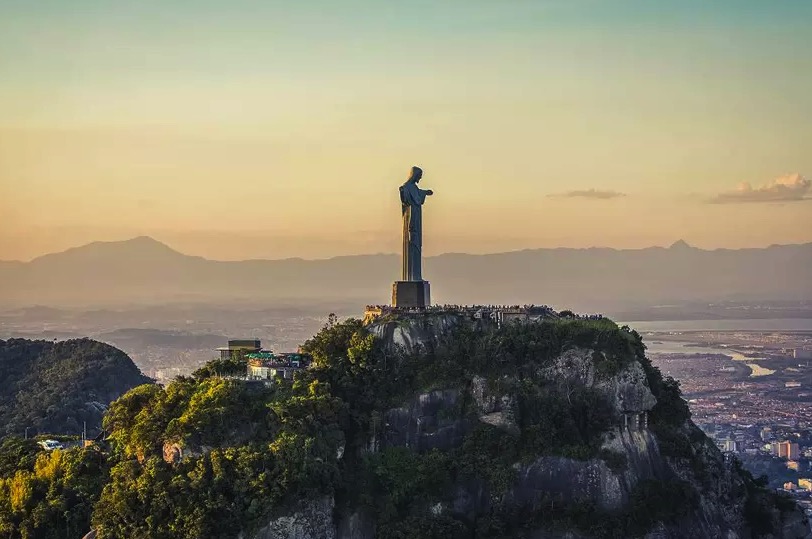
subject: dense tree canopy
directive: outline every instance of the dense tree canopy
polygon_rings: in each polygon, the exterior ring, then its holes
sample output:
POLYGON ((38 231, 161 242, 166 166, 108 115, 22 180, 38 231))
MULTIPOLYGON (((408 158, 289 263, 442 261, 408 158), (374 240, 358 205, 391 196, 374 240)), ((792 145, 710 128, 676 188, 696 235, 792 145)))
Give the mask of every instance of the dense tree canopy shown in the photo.
POLYGON ((18 438, 10 437, 5 440, 0 448, 0 460, 5 460, 12 454, 21 456, 18 468, 12 472, 6 467, 0 474, 0 538, 53 539, 67 537, 81 537, 87 530, 91 512, 108 477, 107 461, 104 455, 95 448, 83 449, 57 450, 50 452, 40 451, 36 444, 28 444, 18 438))
POLYGON ((23 435, 27 426, 31 435, 41 432, 63 434, 80 434, 85 421, 91 433, 100 425, 105 406, 131 388, 150 381, 138 369, 127 355, 112 346, 88 339, 80 339, 57 342, 11 339, 6 341, 0 340, 0 410, 0 437, 7 434, 23 435))

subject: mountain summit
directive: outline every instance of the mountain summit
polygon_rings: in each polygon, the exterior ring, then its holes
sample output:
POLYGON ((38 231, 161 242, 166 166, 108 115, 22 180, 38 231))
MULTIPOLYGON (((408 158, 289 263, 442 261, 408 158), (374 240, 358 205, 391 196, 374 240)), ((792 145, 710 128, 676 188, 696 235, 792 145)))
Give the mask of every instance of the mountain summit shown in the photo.
POLYGON ((672 244, 669 248, 669 249, 674 250, 682 250, 695 249, 685 241, 681 239, 672 244))
POLYGON ((140 236, 128 240, 105 242, 99 241, 81 246, 68 249, 62 252, 47 254, 32 260, 31 264, 46 262, 62 262, 69 260, 93 259, 102 261, 106 258, 122 257, 132 259, 185 257, 189 256, 174 250, 167 245, 148 236, 140 236))

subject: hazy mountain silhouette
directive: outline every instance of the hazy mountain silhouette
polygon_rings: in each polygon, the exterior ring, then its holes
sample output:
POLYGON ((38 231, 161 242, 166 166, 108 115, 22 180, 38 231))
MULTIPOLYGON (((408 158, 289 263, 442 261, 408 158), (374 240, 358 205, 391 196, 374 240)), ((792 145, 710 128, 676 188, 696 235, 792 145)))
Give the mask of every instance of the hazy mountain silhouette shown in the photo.
MULTIPOLYGON (((587 309, 602 309, 676 301, 763 300, 812 299, 812 243, 737 250, 701 250, 679 240, 669 248, 654 247, 634 250, 602 248, 576 249, 537 249, 484 255, 446 254, 425 259, 424 267, 436 302, 541 303, 587 309)), ((347 301, 388 303, 392 281, 399 277, 400 257, 392 254, 350 256, 319 260, 286 259, 278 260, 215 261, 182 254, 151 238, 141 237, 121 242, 97 242, 58 253, 45 255, 27 263, 9 262, 0 264, 0 305, 34 305, 152 304, 182 301, 229 302, 233 301, 282 302, 347 301)))

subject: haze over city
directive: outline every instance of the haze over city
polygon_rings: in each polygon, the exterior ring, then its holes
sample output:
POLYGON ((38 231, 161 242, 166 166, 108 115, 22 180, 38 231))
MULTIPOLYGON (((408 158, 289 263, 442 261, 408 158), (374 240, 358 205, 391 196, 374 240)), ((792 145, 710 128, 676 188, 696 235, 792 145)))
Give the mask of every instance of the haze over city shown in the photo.
POLYGON ((426 213, 425 253, 484 253, 554 246, 638 248, 684 240, 701 248, 754 247, 812 241, 812 144, 812 60, 807 39, 812 3, 795 1, 571 2, 335 2, 107 3, 88 0, 31 3, 14 0, 3 4, 0 25, 0 175, 0 260, 24 260, 98 240, 122 240, 147 234, 186 254, 225 259, 313 257, 400 251, 398 187, 415 163, 425 169, 424 185, 436 192, 426 213))

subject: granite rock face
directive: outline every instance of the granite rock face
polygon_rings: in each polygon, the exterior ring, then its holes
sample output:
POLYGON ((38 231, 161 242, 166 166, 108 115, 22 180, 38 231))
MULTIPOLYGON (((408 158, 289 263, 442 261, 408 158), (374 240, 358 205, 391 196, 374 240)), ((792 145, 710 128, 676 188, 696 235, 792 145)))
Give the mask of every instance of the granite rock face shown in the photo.
POLYGON ((521 466, 518 471, 516 483, 508 492, 505 500, 507 504, 519 507, 540 507, 542 501, 547 498, 571 502, 591 503, 602 509, 612 510, 621 508, 628 503, 630 494, 639 481, 665 476, 664 464, 660 456, 656 441, 648 431, 632 431, 624 429, 617 433, 611 445, 622 450, 628 463, 624 471, 612 471, 604 461, 598 459, 578 460, 560 457, 541 457, 530 464, 521 466))
MULTIPOLYGON (((273 518, 255 534, 251 535, 251 539, 337 539, 336 527, 333 521, 334 500, 330 495, 320 498, 301 500, 284 515, 273 518)), ((238 539, 244 539, 242 533, 238 539)))
POLYGON ((404 318, 392 320, 377 321, 367 326, 368 331, 391 346, 401 347, 410 352, 433 349, 442 335, 446 333, 463 321, 463 317, 450 314, 432 314, 411 318, 404 318))
POLYGON ((399 408, 390 409, 385 415, 384 447, 408 447, 420 452, 436 449, 447 450, 459 446, 465 435, 470 429, 470 422, 456 411, 461 392, 456 389, 446 389, 420 394, 399 408))
MULTIPOLYGON (((491 387, 486 378, 479 376, 474 376, 471 385, 471 393, 474 400, 479 421, 498 427, 510 432, 518 433, 519 429, 515 419, 515 400, 507 394, 503 394, 491 387)), ((502 380, 510 384, 512 380, 502 380)))
POLYGON ((375 524, 371 516, 362 511, 355 511, 350 513, 344 512, 338 515, 336 525, 337 530, 336 535, 336 539, 375 539, 375 524))
POLYGON ((603 361, 603 353, 583 348, 573 348, 564 352, 554 360, 551 366, 542 370, 542 375, 553 383, 563 385, 594 387, 602 392, 613 405, 614 412, 618 415, 649 412, 656 404, 656 400, 648 386, 645 372, 641 364, 635 361, 628 363, 616 374, 608 378, 600 378, 596 376, 596 361, 603 361))
POLYGON ((197 446, 182 445, 181 443, 170 441, 165 441, 162 448, 163 456, 164 461, 171 464, 176 464, 185 460, 207 454, 211 452, 213 448, 205 445, 197 446))

